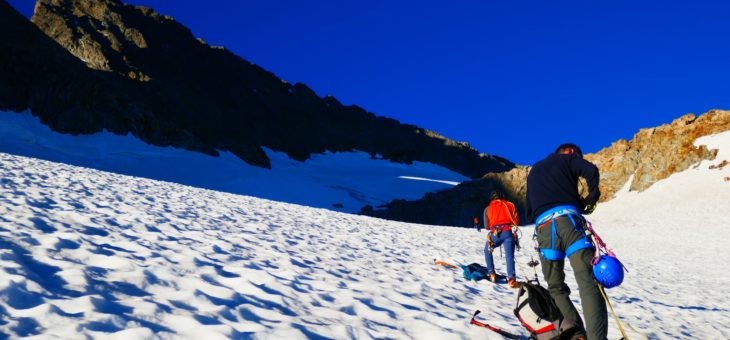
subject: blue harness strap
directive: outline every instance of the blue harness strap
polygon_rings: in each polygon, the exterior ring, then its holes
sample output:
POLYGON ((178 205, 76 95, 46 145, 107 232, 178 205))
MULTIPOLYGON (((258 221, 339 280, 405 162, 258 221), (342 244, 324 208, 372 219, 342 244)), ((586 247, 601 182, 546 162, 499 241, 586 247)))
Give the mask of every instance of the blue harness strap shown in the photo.
POLYGON ((575 207, 566 205, 553 208, 541 214, 536 221, 536 227, 535 234, 537 231, 537 227, 551 221, 551 248, 541 248, 539 249, 544 258, 551 261, 563 260, 566 256, 570 256, 577 251, 582 249, 594 247, 585 235, 571 244, 566 250, 565 252, 560 251, 555 248, 555 240, 557 237, 556 224, 555 220, 559 217, 567 215, 576 230, 582 232, 578 227, 572 215, 580 216, 579 212, 575 207))

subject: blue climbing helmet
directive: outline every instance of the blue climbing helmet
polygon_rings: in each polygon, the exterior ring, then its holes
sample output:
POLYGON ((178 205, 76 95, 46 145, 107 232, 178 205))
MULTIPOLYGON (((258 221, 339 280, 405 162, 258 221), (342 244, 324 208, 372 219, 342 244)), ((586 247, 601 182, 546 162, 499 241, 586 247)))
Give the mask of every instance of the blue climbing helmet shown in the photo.
POLYGON ((620 285, 624 278, 624 268, 621 262, 616 257, 607 255, 601 255, 597 263, 593 267, 593 271, 595 279, 599 283, 605 288, 612 288, 620 285))

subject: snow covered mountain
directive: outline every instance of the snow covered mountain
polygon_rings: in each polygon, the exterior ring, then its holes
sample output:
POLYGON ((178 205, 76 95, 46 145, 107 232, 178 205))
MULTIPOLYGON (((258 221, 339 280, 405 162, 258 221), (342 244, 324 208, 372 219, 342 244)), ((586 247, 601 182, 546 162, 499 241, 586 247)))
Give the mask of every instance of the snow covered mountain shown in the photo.
POLYGON ((433 131, 374 114, 354 105, 344 105, 332 96, 321 97, 303 83, 293 84, 219 46, 210 46, 179 22, 146 7, 127 5, 118 0, 37 0, 31 21, 19 14, 5 0, 0 0, 0 72, 0 110, 31 113, 56 132, 75 135, 108 132, 118 135, 132 135, 149 144, 165 147, 172 146, 211 155, 231 154, 252 165, 268 168, 272 165, 266 149, 286 154, 291 159, 303 161, 320 154, 357 151, 406 164, 416 161, 436 164, 472 179, 487 173, 509 170, 515 165, 506 159, 478 152, 466 143, 451 140, 433 131))
POLYGON ((4 1, 0 0, 0 89, 1 152, 5 152, 193 186, 354 213, 366 206, 379 206, 396 199, 417 199, 426 193, 444 189, 487 172, 509 170, 515 165, 506 159, 478 152, 466 143, 453 141, 432 131, 376 115, 354 105, 343 105, 331 96, 321 97, 303 84, 292 84, 221 47, 210 46, 180 23, 149 8, 124 4, 117 0, 85 1, 37 0, 31 22, 4 1))
MULTIPOLYGON (((436 227, 395 222, 201 189, 0 153, 0 333, 12 337, 40 335, 70 339, 85 336, 96 338, 356 338, 479 339, 500 337, 467 324, 473 310, 480 309, 489 323, 518 333, 521 329, 511 312, 515 300, 514 291, 503 285, 463 281, 459 273, 431 264, 434 258, 466 263, 482 261, 483 235, 469 229, 436 227)), ((730 339, 730 277, 724 267, 730 255, 725 238, 730 219, 727 209, 730 198, 730 167, 721 165, 730 158, 730 131, 696 141, 721 150, 717 158, 673 175, 642 192, 620 192, 614 200, 601 205, 590 220, 630 270, 623 285, 608 291, 623 322, 651 338, 730 339)), ((525 265, 534 252, 525 247, 517 256, 519 277, 533 276, 525 265)), ((610 320, 609 339, 620 338, 615 324, 610 320)), ((530 225, 522 229, 524 244, 529 244, 530 225)), ((566 281, 577 292, 571 276, 566 281)))
POLYGON ((251 166, 229 152, 224 152, 217 157, 170 147, 165 148, 147 144, 132 136, 119 136, 107 132, 76 136, 54 132, 32 115, 0 111, 0 152, 31 157, 128 175, 172 182, 232 193, 243 194, 280 201, 353 213, 366 205, 380 205, 395 199, 417 199, 425 193, 449 188, 467 179, 462 175, 437 165, 421 162, 407 164, 374 158, 363 152, 344 152, 315 155, 303 162, 291 159, 285 153, 266 150, 268 157, 271 161, 271 169, 251 166))

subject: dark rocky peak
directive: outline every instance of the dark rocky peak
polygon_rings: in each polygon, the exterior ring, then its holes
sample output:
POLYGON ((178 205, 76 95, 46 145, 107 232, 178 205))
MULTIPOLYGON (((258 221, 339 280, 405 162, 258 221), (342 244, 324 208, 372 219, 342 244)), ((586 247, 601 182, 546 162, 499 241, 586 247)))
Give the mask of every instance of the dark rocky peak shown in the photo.
MULTIPOLYGON (((211 47, 199 38, 195 38, 190 30, 170 17, 161 15, 147 7, 127 5, 115 0, 38 0, 32 21, 47 34, 93 69, 115 72, 143 82, 158 78, 162 81, 191 79, 208 80, 221 78, 226 81, 241 83, 236 77, 243 76, 246 83, 255 92, 263 94, 280 91, 292 92, 292 86, 280 80, 276 76, 220 47, 211 47)), ((306 95, 316 96, 313 92, 306 89, 306 95)))
POLYGON ((105 71, 120 70, 130 70, 134 68, 119 55, 124 52, 132 45, 144 49, 147 45, 141 33, 136 29, 127 27, 118 12, 124 9, 125 5, 104 1, 39 0, 36 4, 32 21, 46 33, 74 55, 86 63, 91 68, 105 71))
MULTIPOLYGON (((83 61, 92 69, 117 72, 136 80, 145 81, 150 79, 145 71, 155 70, 154 66, 146 68, 144 54, 139 51, 155 46, 158 54, 163 49, 170 49, 171 43, 165 39, 174 38, 180 41, 194 40, 190 31, 183 26, 176 23, 171 17, 161 16, 148 8, 140 6, 135 7, 114 1, 102 0, 39 0, 36 4, 32 21, 46 33, 74 55, 83 61), (150 39, 151 45, 146 40, 150 39)), ((184 44, 174 44, 179 46, 184 44)))
POLYGON ((172 145, 210 154, 217 153, 214 148, 170 121, 160 120, 152 110, 152 102, 142 88, 135 82, 112 73, 90 69, 80 60, 34 25, 4 1, 0 1, 0 110, 24 111, 29 110, 57 132, 75 134, 90 134, 105 130, 118 134, 131 133, 149 143, 164 146, 172 145))
MULTIPOLYGON (((3 40, 9 48, 1 52, 6 73, 0 80, 0 87, 15 87, 0 104, 16 111, 29 109, 54 130, 66 133, 93 133, 105 130, 120 134, 131 133, 149 144, 179 147, 215 155, 220 151, 229 151, 250 164, 267 167, 270 163, 262 147, 284 152, 296 160, 305 160, 315 153, 359 150, 397 162, 423 161, 440 165, 473 178, 479 177, 485 173, 509 170, 515 165, 505 159, 479 153, 465 143, 458 143, 424 129, 372 114, 357 106, 344 106, 332 97, 322 98, 304 84, 291 84, 224 49, 209 46, 178 22, 144 7, 126 5, 116 0, 38 0, 32 20, 34 25, 16 18, 23 30, 34 32, 34 43, 19 39, 3 40), (46 54, 66 62, 43 62, 46 54), (50 39, 40 39, 38 28, 50 39), (35 75, 24 78, 23 74, 35 75)), ((9 32, 20 28, 10 27, 9 32)))

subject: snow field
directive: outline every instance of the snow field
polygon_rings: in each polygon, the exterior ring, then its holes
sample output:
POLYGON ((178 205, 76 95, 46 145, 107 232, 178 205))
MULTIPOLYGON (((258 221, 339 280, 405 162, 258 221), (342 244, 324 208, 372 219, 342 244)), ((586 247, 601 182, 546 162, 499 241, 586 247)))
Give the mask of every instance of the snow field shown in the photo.
MULTIPOLYGON (((399 223, 121 175, 0 153, 0 337, 41 336, 72 339, 83 338, 330 338, 501 339, 498 335, 467 324, 474 310, 482 310, 481 320, 509 331, 524 333, 512 313, 516 292, 506 286, 464 281, 460 272, 432 265, 433 259, 483 263, 484 234, 468 229, 437 227, 399 223)), ((729 166, 719 170, 708 168, 730 158, 730 131, 697 141, 721 149, 717 158, 662 181, 641 193, 623 192, 588 217, 630 271, 623 285, 607 291, 622 321, 653 338, 730 339, 730 281, 725 265, 730 256, 725 230, 730 223, 727 203, 730 198, 729 166)), ((530 248, 531 226, 523 227, 522 251, 516 254, 519 279, 533 276, 526 264, 534 253, 530 248)), ((579 311, 580 303, 571 270, 566 278, 579 311)), ((612 318, 609 322, 609 339, 621 338, 612 318)), ((495 251, 498 270, 504 272, 504 260, 495 251)))
POLYGON ((623 190, 611 201, 601 204, 590 219, 609 246, 613 248, 629 270, 622 286, 607 291, 613 299, 616 311, 634 326, 652 334, 657 338, 730 339, 730 273, 727 269, 730 253, 728 245, 728 228, 730 224, 730 182, 723 179, 730 176, 730 165, 720 169, 710 169, 710 165, 718 165, 724 160, 730 161, 730 131, 699 138, 694 145, 706 145, 711 149, 720 149, 715 160, 704 161, 688 170, 675 174, 640 193, 623 190))
POLYGON ((0 112, 0 151, 15 155, 31 157, 128 175, 166 181, 209 189, 346 212, 357 213, 365 205, 379 206, 395 199, 419 199, 427 192, 450 188, 468 178, 432 163, 416 162, 405 164, 372 158, 365 152, 347 152, 315 154, 303 162, 290 159, 285 153, 264 149, 271 161, 272 170, 249 165, 229 152, 221 152, 219 158, 180 149, 149 145, 130 135, 120 136, 106 132, 75 136, 56 133, 28 113, 0 112))
POLYGON ((468 325, 468 318, 476 307, 499 314, 496 323, 517 330, 517 323, 510 317, 511 291, 505 286, 468 283, 458 273, 432 265, 433 258, 481 260, 482 235, 473 230, 410 225, 125 176, 0 153, 0 332, 10 336, 44 335, 65 338, 91 337, 154 338, 429 338, 444 339, 485 336, 468 325), (495 294, 510 298, 483 304, 495 294))

